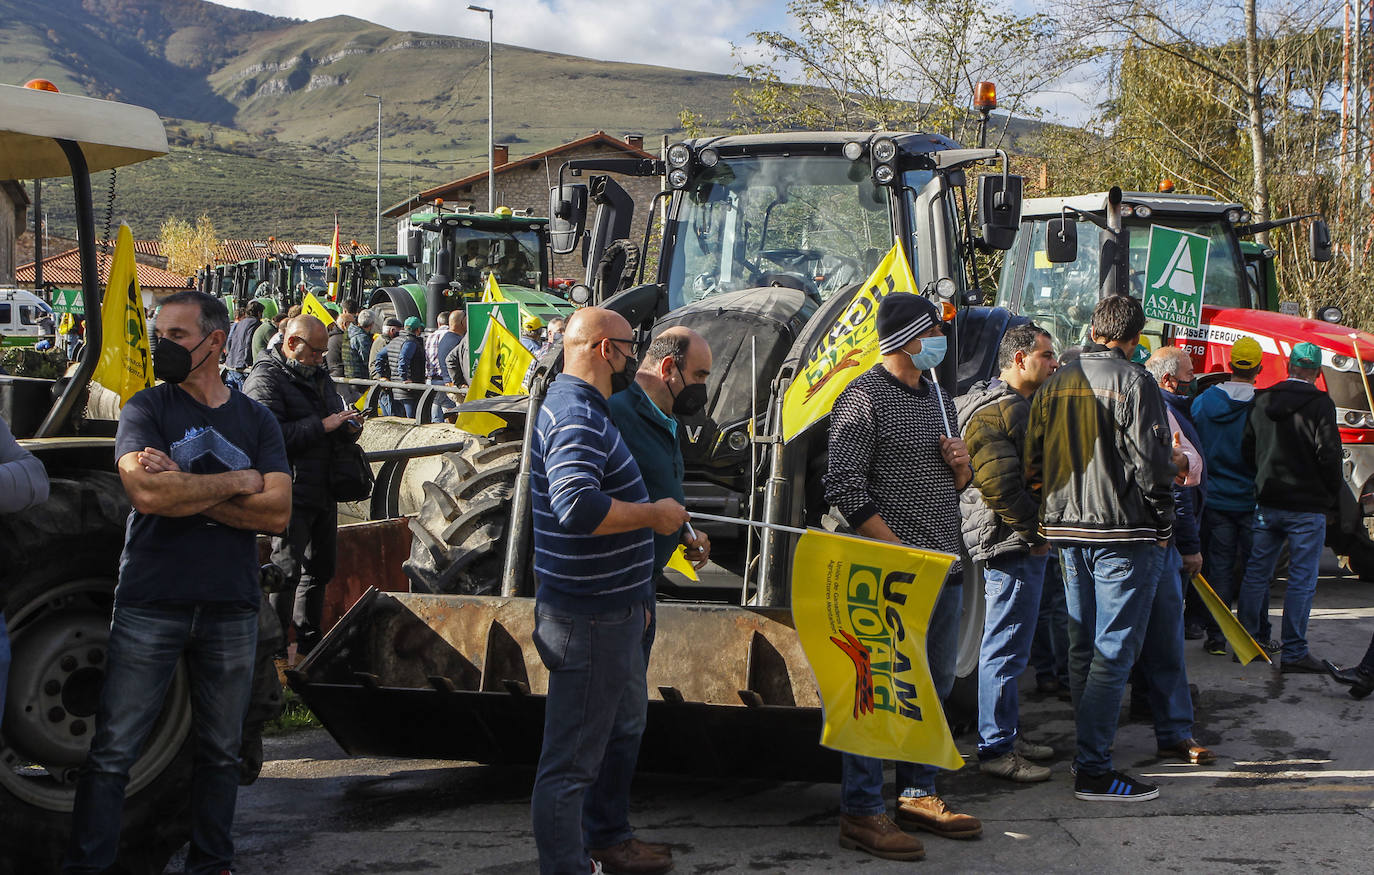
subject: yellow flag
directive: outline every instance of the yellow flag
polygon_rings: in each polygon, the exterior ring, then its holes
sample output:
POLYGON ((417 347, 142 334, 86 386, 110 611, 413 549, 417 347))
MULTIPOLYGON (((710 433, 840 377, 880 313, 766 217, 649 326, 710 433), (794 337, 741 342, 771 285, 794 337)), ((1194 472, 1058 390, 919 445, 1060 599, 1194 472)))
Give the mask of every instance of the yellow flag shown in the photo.
POLYGON ((1247 664, 1255 658, 1263 658, 1266 663, 1273 663, 1268 654, 1253 638, 1200 574, 1194 574, 1191 582, 1226 639, 1232 646, 1235 654, 1241 664, 1247 664))
POLYGON ((931 615, 956 556, 812 529, 800 536, 793 555, 792 610, 797 633, 817 681, 824 710, 822 745, 858 755, 930 764, 950 770, 964 765, 955 746, 928 667, 925 644, 931 615))
POLYGON ((830 412, 836 398, 851 381, 878 362, 880 358, 876 324, 877 305, 891 292, 916 292, 917 286, 899 240, 860 289, 836 325, 851 327, 841 333, 833 332, 824 338, 803 363, 786 392, 783 403, 782 426, 784 440, 789 441, 830 412))
MULTIPOLYGON (((335 218, 335 226, 332 240, 328 266, 336 268, 340 267, 339 260, 339 243, 340 231, 337 212, 335 218)), ((328 284, 328 297, 332 300, 337 300, 339 284, 337 280, 328 284)))
MULTIPOLYGON (((492 397, 524 394, 521 382, 534 360, 533 356, 504 325, 492 318, 488 323, 483 349, 471 379, 465 402, 492 397)), ((505 425, 505 420, 496 415, 484 412, 460 412, 456 422, 457 427, 472 434, 486 436, 505 425)))
POLYGON ((119 396, 121 407, 137 392, 152 385, 152 364, 141 291, 138 285, 132 233, 126 224, 120 224, 100 316, 102 323, 102 346, 99 360, 92 379, 119 396))
POLYGON ((495 277, 495 273, 488 273, 487 282, 480 303, 500 303, 508 300, 501 291, 495 277))
POLYGON ((311 292, 306 292, 302 304, 302 312, 306 315, 311 315, 317 318, 327 326, 336 319, 334 316, 311 292))
POLYGON ((685 545, 679 544, 671 555, 665 567, 681 574, 693 581, 699 581, 699 577, 691 562, 685 557, 685 545))

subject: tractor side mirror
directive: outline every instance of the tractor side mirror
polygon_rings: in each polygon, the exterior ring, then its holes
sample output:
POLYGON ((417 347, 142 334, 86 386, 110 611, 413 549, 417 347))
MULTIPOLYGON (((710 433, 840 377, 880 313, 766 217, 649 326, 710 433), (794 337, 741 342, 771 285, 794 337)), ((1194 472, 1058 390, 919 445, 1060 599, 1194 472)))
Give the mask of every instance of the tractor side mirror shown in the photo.
POLYGON ((408 230, 406 241, 406 253, 408 263, 412 265, 418 264, 421 260, 423 245, 423 230, 416 228, 408 230))
POLYGON ((551 246, 555 254, 567 254, 573 252, 585 229, 588 204, 588 190, 586 185, 578 183, 551 187, 550 198, 550 228, 551 246))
POLYGON ((979 178, 978 213, 982 223, 982 236, 984 243, 994 249, 1005 251, 1012 248, 1021 217, 1023 178, 1017 175, 987 174, 979 178))
POLYGON ((331 284, 339 282, 339 268, 336 266, 330 266, 326 268, 326 282, 331 284))
POLYGON ((268 281, 270 276, 269 271, 269 260, 265 257, 260 257, 257 263, 257 275, 260 281, 268 281))
POLYGON ((1047 221, 1046 251, 1048 261, 1053 264, 1073 263, 1077 260, 1078 237, 1077 232, 1077 222, 1065 217, 1061 217, 1047 221))
POLYGON ((1309 241, 1312 260, 1316 262, 1329 262, 1333 256, 1333 252, 1329 227, 1324 220, 1316 219, 1309 227, 1309 241))

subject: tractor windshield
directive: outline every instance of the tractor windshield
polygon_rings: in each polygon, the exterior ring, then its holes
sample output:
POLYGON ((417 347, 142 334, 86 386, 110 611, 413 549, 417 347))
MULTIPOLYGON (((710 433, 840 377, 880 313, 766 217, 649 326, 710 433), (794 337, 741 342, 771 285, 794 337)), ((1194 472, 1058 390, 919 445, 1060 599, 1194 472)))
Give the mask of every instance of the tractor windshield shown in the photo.
POLYGON ((292 271, 291 289, 300 289, 303 283, 305 290, 316 294, 327 287, 326 269, 328 264, 328 256, 308 256, 303 255, 297 256, 292 271))
POLYGON ((437 245, 439 234, 429 231, 425 232, 423 258, 419 272, 419 281, 424 282, 434 273, 447 274, 467 294, 481 292, 489 275, 494 274, 498 284, 540 289, 543 285, 540 269, 541 237, 536 229, 484 229, 473 226, 445 224, 443 228, 444 241, 442 247, 437 245), (453 264, 439 264, 446 251, 452 254, 453 264))
POLYGON ((887 195, 872 182, 869 166, 838 157, 764 157, 725 159, 696 177, 678 201, 672 234, 677 235, 668 272, 669 304, 673 309, 715 294, 762 286, 777 285, 796 288, 822 300, 869 275, 890 249, 894 240, 887 195))
POLYGON ((360 275, 360 289, 367 290, 379 287, 394 287, 417 282, 415 269, 406 263, 379 259, 361 259, 358 268, 360 275))
MULTIPOLYGON (((999 300, 1053 333, 1058 348, 1087 343, 1089 322, 1098 299, 1101 236, 1106 233, 1087 220, 1078 222, 1077 261, 1055 265, 1048 261, 1046 243, 1047 219, 1039 219, 1023 224, 1020 234, 1031 233, 1030 247, 1019 245, 1009 252, 1003 265, 999 287, 999 300)), ((1223 220, 1201 221, 1172 217, 1165 221, 1128 220, 1130 293, 1141 298, 1146 270, 1151 224, 1165 224, 1169 227, 1207 236, 1209 243, 1203 290, 1204 304, 1220 307, 1249 307, 1251 298, 1240 261, 1238 240, 1229 224, 1223 220)), ((1152 322, 1147 327, 1147 334, 1159 335, 1163 324, 1152 322)))

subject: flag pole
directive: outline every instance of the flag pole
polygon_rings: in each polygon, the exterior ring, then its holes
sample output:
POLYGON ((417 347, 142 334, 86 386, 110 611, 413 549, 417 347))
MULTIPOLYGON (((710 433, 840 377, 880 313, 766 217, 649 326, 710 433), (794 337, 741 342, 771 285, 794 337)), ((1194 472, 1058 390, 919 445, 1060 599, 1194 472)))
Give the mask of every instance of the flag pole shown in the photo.
POLYGON ((747 520, 697 512, 688 512, 692 518, 744 526, 748 526, 794 534, 803 535, 808 533, 808 529, 787 526, 759 521, 747 520))

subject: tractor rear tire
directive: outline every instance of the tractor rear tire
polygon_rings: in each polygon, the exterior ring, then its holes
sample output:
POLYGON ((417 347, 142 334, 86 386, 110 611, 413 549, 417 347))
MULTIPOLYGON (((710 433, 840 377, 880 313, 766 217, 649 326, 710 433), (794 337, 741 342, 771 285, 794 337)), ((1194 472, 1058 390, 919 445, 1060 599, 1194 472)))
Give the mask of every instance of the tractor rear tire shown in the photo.
POLYGON ((419 514, 408 523, 413 536, 411 557, 402 564, 414 592, 445 594, 490 595, 499 594, 505 555, 506 537, 510 528, 511 499, 519 469, 522 447, 522 440, 496 441, 474 437, 461 451, 443 454, 439 475, 423 485, 425 496, 419 514))
MULTIPOLYGON (((0 873, 57 872, 70 831, 77 773, 95 731, 94 714, 104 676, 104 656, 128 502, 117 474, 84 470, 52 478, 50 500, 23 513, 0 517, 0 551, 8 566, 0 597, 14 653, 0 748, 0 873)), ((161 873, 168 859, 187 841, 193 748, 188 681, 184 669, 178 669, 161 715, 131 773, 116 870, 137 873, 161 873)))

